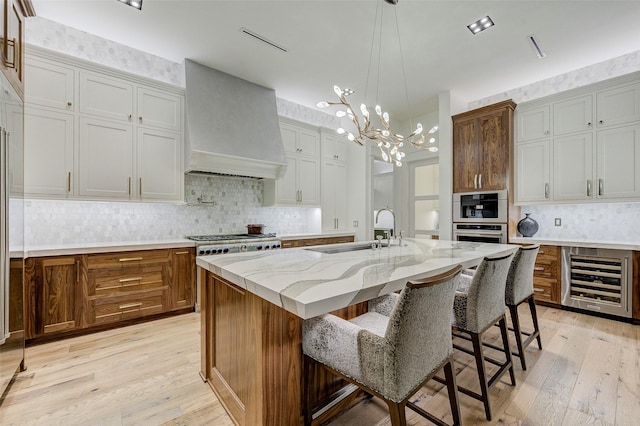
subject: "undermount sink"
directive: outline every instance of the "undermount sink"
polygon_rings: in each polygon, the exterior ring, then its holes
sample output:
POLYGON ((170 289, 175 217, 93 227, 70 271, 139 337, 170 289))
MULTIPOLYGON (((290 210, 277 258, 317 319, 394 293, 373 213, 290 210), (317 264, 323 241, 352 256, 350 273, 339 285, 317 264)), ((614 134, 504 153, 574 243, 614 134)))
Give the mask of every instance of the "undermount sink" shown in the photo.
POLYGON ((371 249, 371 243, 363 243, 355 245, 347 244, 343 246, 320 247, 310 248, 306 248, 305 250, 313 251, 327 254, 331 254, 347 252, 371 249))

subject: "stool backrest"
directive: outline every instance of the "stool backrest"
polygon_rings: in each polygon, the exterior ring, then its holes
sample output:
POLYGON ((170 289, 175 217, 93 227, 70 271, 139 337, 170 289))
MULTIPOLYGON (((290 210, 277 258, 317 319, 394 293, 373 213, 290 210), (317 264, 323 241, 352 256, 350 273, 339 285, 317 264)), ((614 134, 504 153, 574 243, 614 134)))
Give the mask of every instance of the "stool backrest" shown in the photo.
POLYGON ((507 276, 505 295, 505 303, 508 305, 516 305, 528 297, 533 294, 533 276, 535 263, 539 249, 539 245, 521 247, 515 254, 507 276))
POLYGON ((481 332, 489 326, 494 324, 505 312, 504 299, 506 283, 506 279, 513 256, 513 254, 497 258, 484 258, 476 270, 468 290, 466 313, 466 329, 475 332, 481 332))
POLYGON ((391 313, 385 335, 384 362, 384 393, 392 400, 401 400, 413 390, 452 353, 450 314, 452 309, 455 290, 458 284, 458 277, 462 268, 458 265, 456 268, 437 276, 418 281, 410 281, 402 291, 396 305, 391 313))

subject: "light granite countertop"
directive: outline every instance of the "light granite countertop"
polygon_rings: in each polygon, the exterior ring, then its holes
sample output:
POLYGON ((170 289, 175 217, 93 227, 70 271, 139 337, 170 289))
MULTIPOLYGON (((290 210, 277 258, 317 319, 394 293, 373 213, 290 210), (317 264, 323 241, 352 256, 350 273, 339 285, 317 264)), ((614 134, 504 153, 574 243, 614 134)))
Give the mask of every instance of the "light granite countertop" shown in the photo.
POLYGON ((326 232, 322 233, 307 233, 303 234, 281 235, 277 235, 282 240, 298 240, 320 238, 328 238, 348 236, 355 236, 355 232, 326 232))
MULTIPOLYGON (((402 289, 408 281, 438 274, 448 270, 459 264, 466 268, 476 265, 486 256, 494 257, 514 252, 518 247, 513 245, 437 240, 425 240, 403 239, 403 247, 393 246, 374 250, 370 249, 329 253, 314 251, 312 247, 264 252, 252 252, 219 256, 201 256, 196 259, 197 265, 219 276, 304 319, 310 318, 402 289)), ((316 246, 314 249, 345 248, 363 245, 361 242, 334 245, 316 246)))
POLYGON ((530 237, 509 238, 509 243, 526 244, 538 244, 560 246, 576 247, 597 248, 608 249, 631 250, 640 251, 640 242, 635 243, 629 242, 605 241, 592 240, 590 241, 566 240, 562 239, 538 239, 530 237))
POLYGON ((195 247, 195 242, 187 239, 168 239, 167 240, 125 241, 98 242, 86 243, 61 244, 53 246, 33 246, 25 247, 25 257, 34 257, 53 256, 113 252, 155 249, 190 247, 195 247))

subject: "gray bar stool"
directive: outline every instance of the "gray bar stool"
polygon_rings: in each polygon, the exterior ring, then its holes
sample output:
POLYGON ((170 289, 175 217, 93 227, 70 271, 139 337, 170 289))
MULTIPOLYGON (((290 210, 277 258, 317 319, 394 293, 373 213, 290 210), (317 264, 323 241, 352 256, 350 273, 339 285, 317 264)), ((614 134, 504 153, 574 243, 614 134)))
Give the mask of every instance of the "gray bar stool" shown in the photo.
POLYGON ((316 362, 322 367, 352 383, 369 393, 384 400, 388 406, 392 425, 406 425, 405 406, 410 408, 439 426, 447 424, 408 400, 439 371, 444 368, 453 422, 456 426, 461 422, 460 410, 453 366, 450 314, 461 268, 459 266, 443 274, 417 281, 410 281, 397 297, 397 302, 388 316, 375 312, 369 312, 347 321, 329 313, 303 322, 303 351, 305 355, 305 382, 304 387, 305 425, 311 425, 312 411, 309 387, 312 381, 312 363, 316 362))
POLYGON ((469 389, 459 386, 459 391, 483 402, 487 420, 491 420, 491 412, 489 396, 489 390, 502 376, 505 372, 509 371, 511 384, 515 386, 515 377, 507 333, 504 304, 506 281, 513 255, 498 258, 484 258, 473 275, 460 275, 461 284, 455 294, 452 321, 453 332, 455 336, 462 337, 472 342, 472 350, 454 343, 454 348, 474 356, 480 384, 480 394, 469 389), (502 362, 489 357, 485 357, 483 351, 482 334, 497 322, 500 328, 506 361, 502 362), (499 367, 492 377, 488 378, 485 366, 485 360, 499 367))

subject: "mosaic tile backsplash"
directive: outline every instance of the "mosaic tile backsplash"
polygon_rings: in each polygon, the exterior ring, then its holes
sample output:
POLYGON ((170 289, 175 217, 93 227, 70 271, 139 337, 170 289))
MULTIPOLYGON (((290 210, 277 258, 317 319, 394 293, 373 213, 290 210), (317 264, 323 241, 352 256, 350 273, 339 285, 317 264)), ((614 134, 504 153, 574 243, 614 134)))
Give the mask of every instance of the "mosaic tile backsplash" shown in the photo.
POLYGON ((640 203, 595 203, 593 204, 561 205, 521 206, 523 219, 525 213, 531 213, 531 217, 539 223, 539 230, 533 238, 574 240, 585 241, 602 241, 640 243, 640 203), (560 218, 562 225, 558 227, 554 226, 554 218, 560 218))
POLYGON ((107 202, 29 199, 25 203, 25 240, 28 247, 79 243, 162 240, 180 238, 187 235, 202 234, 247 233, 246 225, 250 223, 266 224, 265 232, 274 232, 280 235, 293 235, 320 231, 320 213, 318 208, 262 207, 262 181, 254 179, 201 175, 186 175, 187 205, 176 205, 148 203, 107 202), (198 198, 211 203, 198 204, 198 198))

